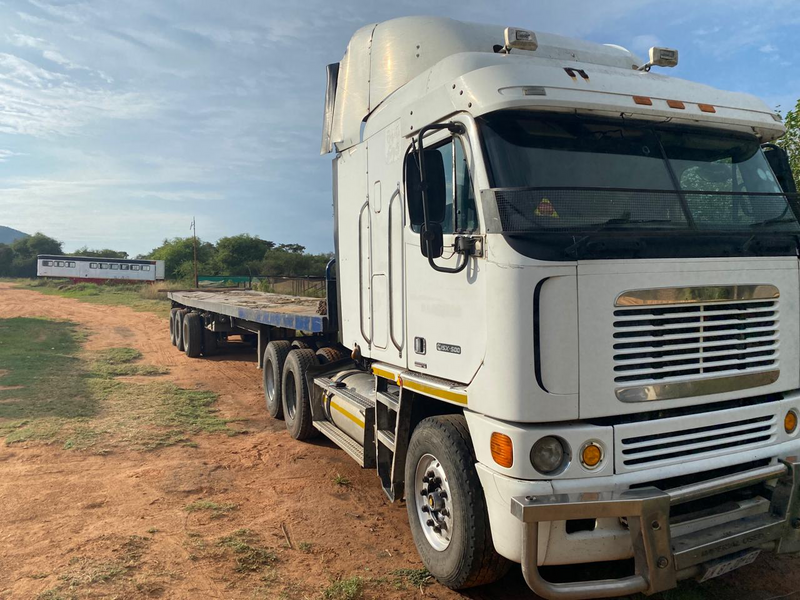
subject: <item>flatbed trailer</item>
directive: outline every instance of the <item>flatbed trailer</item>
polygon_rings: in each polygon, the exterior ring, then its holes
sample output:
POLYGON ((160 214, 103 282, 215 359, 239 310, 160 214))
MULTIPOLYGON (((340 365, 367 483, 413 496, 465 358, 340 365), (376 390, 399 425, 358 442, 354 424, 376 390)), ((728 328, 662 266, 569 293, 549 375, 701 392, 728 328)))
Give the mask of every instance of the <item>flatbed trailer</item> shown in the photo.
POLYGON ((247 290, 216 290, 214 291, 181 291, 169 292, 168 296, 174 303, 220 315, 228 316, 247 323, 276 327, 317 334, 329 331, 329 321, 326 312, 326 302, 320 299, 299 297, 247 290))
POLYGON ((258 365, 262 368, 267 344, 275 340, 293 340, 296 348, 310 348, 315 350, 329 345, 336 318, 329 318, 327 312, 328 304, 325 299, 300 297, 248 290, 185 290, 168 292, 168 296, 173 305, 170 320, 170 330, 173 343, 190 356, 209 355, 216 353, 221 341, 227 341, 228 336, 237 335, 258 349, 258 365), (192 313, 197 315, 200 325, 193 340, 188 329, 185 336, 183 316, 192 313))

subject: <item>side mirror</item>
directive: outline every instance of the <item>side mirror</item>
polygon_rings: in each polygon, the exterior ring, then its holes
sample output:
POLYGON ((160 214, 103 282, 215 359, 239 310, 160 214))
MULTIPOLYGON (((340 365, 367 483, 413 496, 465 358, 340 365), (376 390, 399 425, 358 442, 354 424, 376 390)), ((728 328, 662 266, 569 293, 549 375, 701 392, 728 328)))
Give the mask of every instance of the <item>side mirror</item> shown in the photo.
POLYGON ((438 258, 442 256, 444 247, 442 226, 440 222, 429 221, 427 224, 423 224, 421 231, 421 251, 423 256, 427 258, 438 258))
MULTIPOLYGON (((424 150, 424 180, 427 186, 428 221, 440 222, 444 220, 446 207, 446 177, 444 163, 442 155, 436 148, 431 150, 424 150)), ((416 161, 407 161, 406 181, 410 219, 413 227, 421 227, 425 221, 423 212, 422 184, 418 156, 416 161)))
POLYGON ((797 188, 790 164, 788 154, 786 150, 774 144, 766 144, 762 146, 766 157, 783 191, 788 194, 797 194, 797 188))

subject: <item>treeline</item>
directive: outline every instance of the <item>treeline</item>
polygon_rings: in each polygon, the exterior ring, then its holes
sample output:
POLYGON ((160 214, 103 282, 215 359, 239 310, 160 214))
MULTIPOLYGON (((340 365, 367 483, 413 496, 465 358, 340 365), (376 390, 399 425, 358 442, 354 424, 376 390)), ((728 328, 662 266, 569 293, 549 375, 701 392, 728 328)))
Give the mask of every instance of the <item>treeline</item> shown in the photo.
MULTIPOLYGON (((197 239, 198 273, 204 275, 299 276, 324 276, 325 266, 333 255, 328 253, 316 254, 305 253, 305 246, 297 244, 279 244, 246 234, 221 238, 214 244, 197 239)), ((19 239, 8 245, 0 243, 0 277, 36 277, 36 257, 40 254, 64 254, 62 243, 41 233, 19 239)), ((165 261, 165 274, 168 279, 191 281, 194 273, 193 259, 194 253, 192 238, 175 238, 167 240, 147 254, 136 257, 165 261)), ((91 249, 84 247, 68 254, 83 256, 106 257, 126 259, 130 257, 127 252, 105 249, 91 249)))
MULTIPOLYGON (((246 234, 221 238, 214 244, 197 239, 198 273, 204 275, 300 276, 323 276, 328 262, 332 257, 331 253, 313 254, 306 253, 304 246, 297 244, 279 244, 246 234)), ((170 279, 191 279, 193 275, 193 239, 189 237, 164 240, 163 244, 140 258, 164 260, 166 277, 170 279)))

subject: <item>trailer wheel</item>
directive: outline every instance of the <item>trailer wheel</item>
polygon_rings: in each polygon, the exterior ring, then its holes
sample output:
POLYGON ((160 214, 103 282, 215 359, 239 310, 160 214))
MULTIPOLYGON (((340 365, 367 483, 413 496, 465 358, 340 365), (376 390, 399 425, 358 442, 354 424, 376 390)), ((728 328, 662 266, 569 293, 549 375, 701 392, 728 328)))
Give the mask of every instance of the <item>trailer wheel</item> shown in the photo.
POLYGON ((218 353, 219 347, 219 337, 217 333, 204 328, 203 329, 203 347, 202 352, 204 356, 212 356, 218 353))
POLYGON ((182 353, 185 349, 184 338, 183 323, 185 316, 189 311, 185 309, 179 309, 177 313, 175 322, 176 330, 175 334, 176 338, 176 346, 182 353))
POLYGON ((176 327, 175 323, 177 319, 177 314, 180 309, 172 308, 170 312, 169 322, 170 332, 170 340, 173 346, 177 345, 176 327))
POLYGON ((200 356, 202 348, 203 334, 203 327, 201 318, 199 314, 194 312, 190 312, 183 317, 183 339, 185 352, 188 357, 196 358, 200 356))
POLYGON ((415 544, 425 566, 440 583, 452 589, 461 589, 490 583, 505 575, 511 563, 495 551, 493 544, 487 510, 480 482, 474 467, 476 461, 465 419, 461 414, 426 418, 415 428, 408 448, 405 469, 408 517, 415 544))
POLYGON ((295 439, 300 440, 312 439, 319 432, 313 427, 308 387, 306 381, 306 372, 310 366, 318 364, 314 351, 309 349, 294 349, 289 354, 284 366, 282 377, 282 404, 285 422, 290 435, 295 439))
POLYGON ((294 349, 311 349, 311 347, 306 341, 296 339, 291 341, 291 347, 294 349))
POLYGON ((335 348, 330 347, 320 348, 320 349, 316 351, 316 355, 320 364, 325 364, 333 362, 340 360, 345 356, 342 352, 335 348))
POLYGON ((264 356, 262 374, 265 399, 267 411, 275 419, 283 419, 282 393, 282 378, 284 367, 287 357, 291 350, 291 342, 284 340, 277 340, 268 343, 264 356))

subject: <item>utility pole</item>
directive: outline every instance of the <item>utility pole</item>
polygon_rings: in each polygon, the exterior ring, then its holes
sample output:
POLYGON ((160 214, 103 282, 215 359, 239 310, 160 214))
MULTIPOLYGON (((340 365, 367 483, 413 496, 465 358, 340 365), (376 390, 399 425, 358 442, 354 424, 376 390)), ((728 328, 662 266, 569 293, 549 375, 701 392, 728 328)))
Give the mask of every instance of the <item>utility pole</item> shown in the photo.
POLYGON ((196 224, 195 217, 193 216, 191 227, 193 231, 193 240, 194 274, 194 285, 195 289, 199 288, 198 273, 197 251, 197 247, 196 224))

